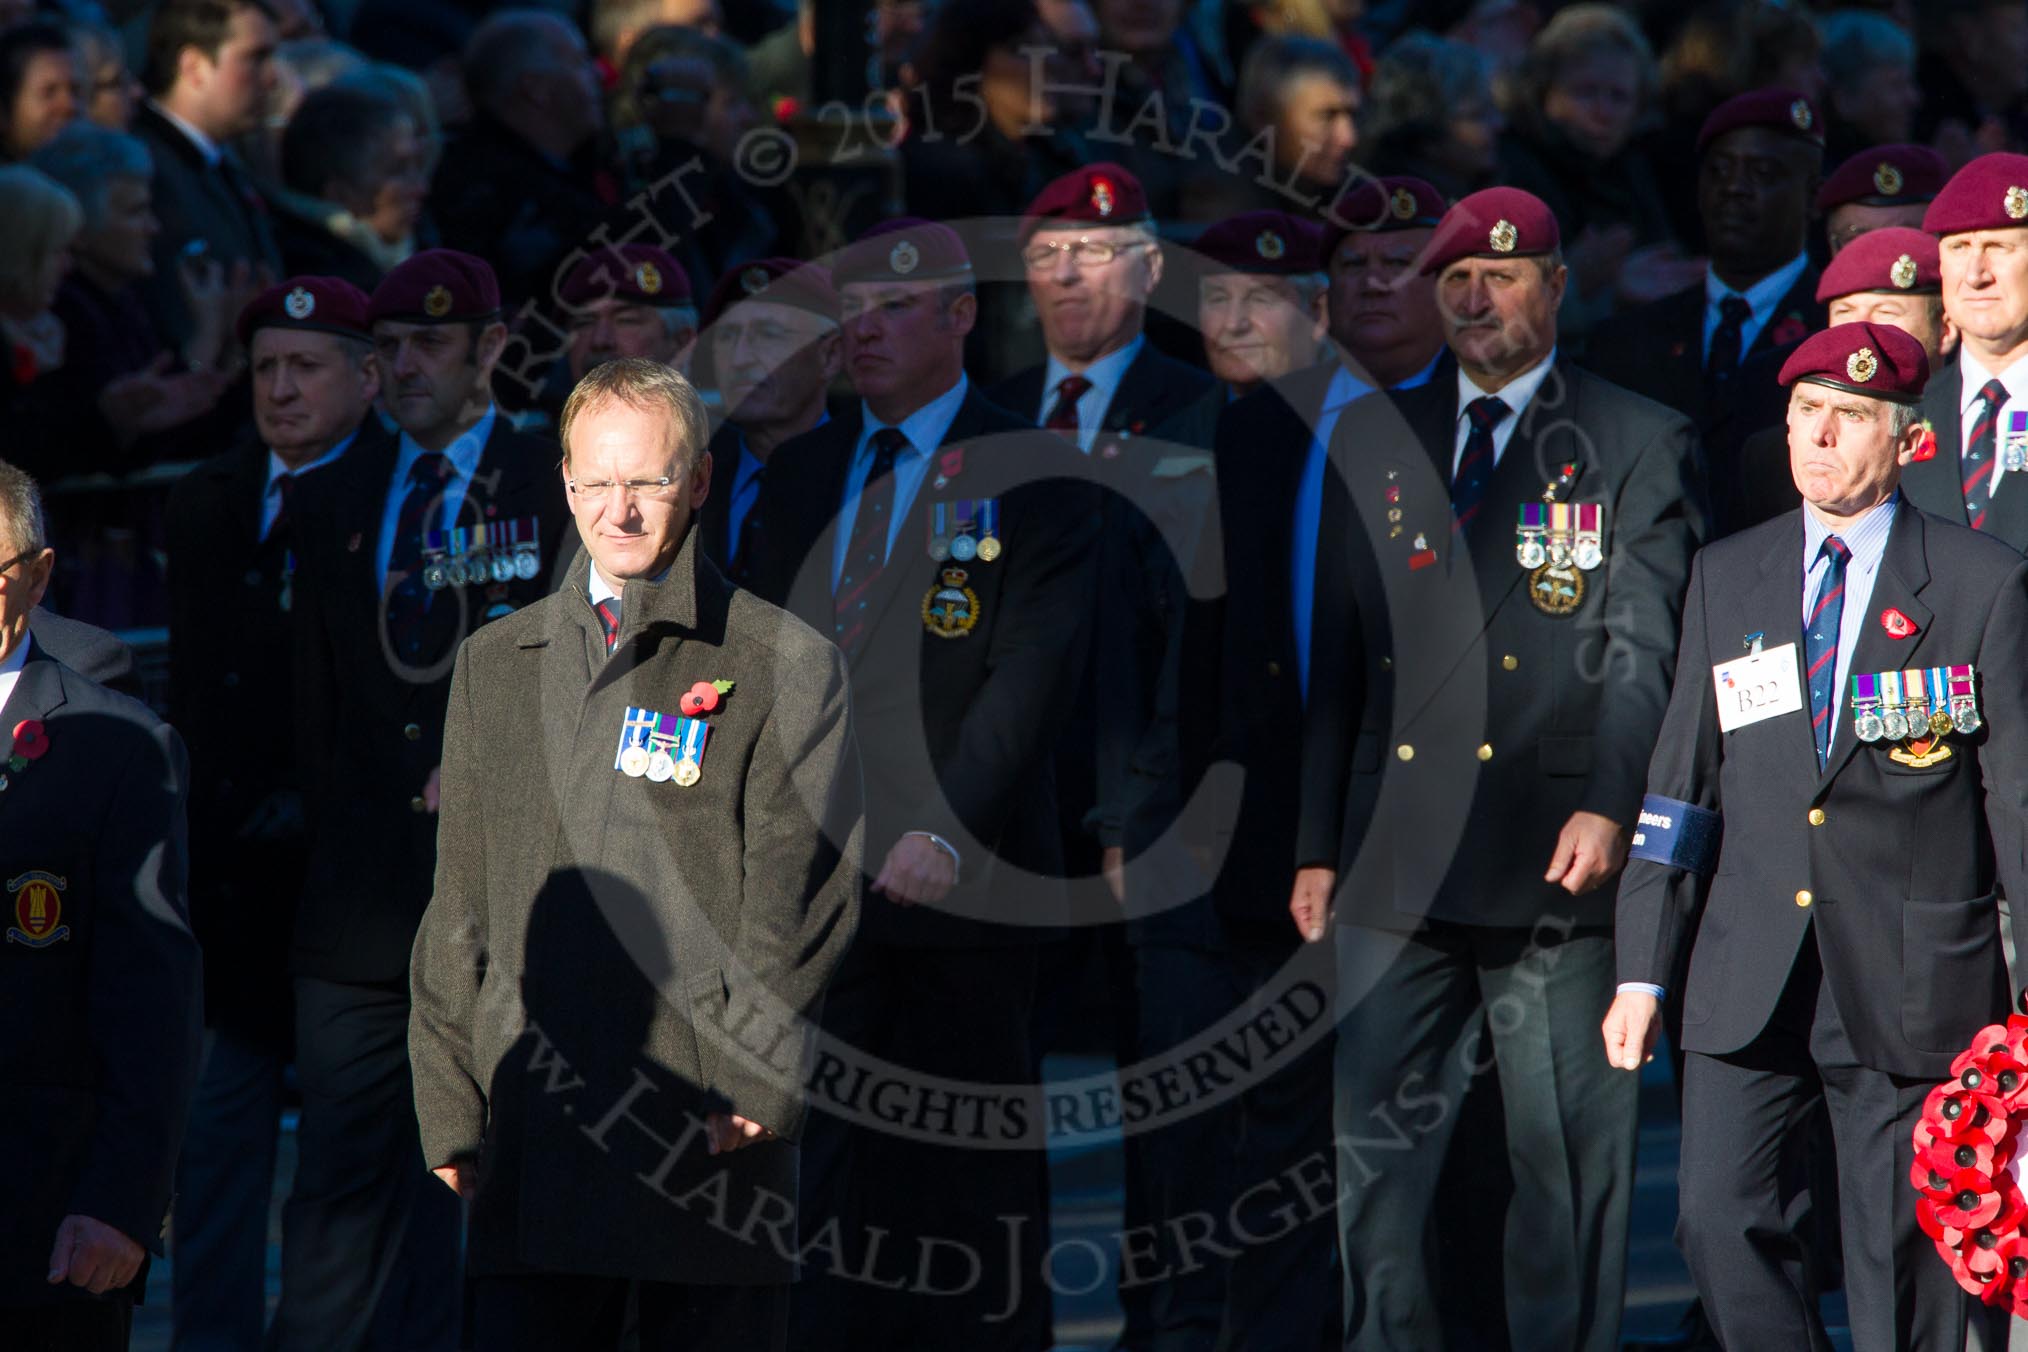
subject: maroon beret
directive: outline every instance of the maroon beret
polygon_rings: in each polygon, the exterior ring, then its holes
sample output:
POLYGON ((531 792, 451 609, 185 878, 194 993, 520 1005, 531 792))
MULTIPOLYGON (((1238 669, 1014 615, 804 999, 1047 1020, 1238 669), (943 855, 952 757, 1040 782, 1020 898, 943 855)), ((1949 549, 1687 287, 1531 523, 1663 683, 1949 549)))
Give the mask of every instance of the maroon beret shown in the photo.
POLYGON ((368 295, 349 282, 332 276, 294 276, 263 290, 241 310, 236 329, 238 343, 245 348, 256 331, 267 326, 319 332, 370 340, 368 295))
POLYGON ((1413 176, 1389 176, 1376 179, 1365 178, 1345 191, 1327 210, 1323 237, 1320 244, 1320 259, 1327 266, 1346 235, 1356 231, 1383 232, 1436 226, 1448 206, 1440 191, 1424 180, 1413 176))
POLYGON ((1817 196, 1817 207, 1823 211, 1849 204, 1887 206, 1923 203, 1935 198, 1948 176, 1947 164, 1937 152, 1925 146, 1909 144, 1885 144, 1864 150, 1847 159, 1825 179, 1817 196))
POLYGON ((1712 141, 1729 132, 1742 128, 1763 127, 1804 139, 1821 149, 1825 143, 1821 117, 1808 99, 1796 91, 1778 88, 1763 88, 1738 95, 1722 103, 1708 115, 1697 136, 1697 151, 1700 157, 1712 141))
POLYGON ((906 282, 972 277, 972 267, 963 239, 947 225, 911 217, 897 217, 876 224, 832 256, 831 274, 837 287, 855 283, 906 282))
POLYGON ((1246 212, 1219 222, 1205 229, 1196 239, 1194 249, 1205 260, 1207 272, 1230 272, 1284 276, 1318 272, 1323 265, 1319 248, 1324 230, 1317 222, 1276 210, 1246 212))
POLYGON ((1785 387, 1802 379, 1863 395, 1904 403, 1919 402, 1929 375, 1928 358, 1920 342, 1900 329, 1888 324, 1857 322, 1833 326, 1806 339, 1787 357, 1778 378, 1785 387))
POLYGON ((1861 292, 1914 293, 1939 293, 1941 286, 1939 267, 1940 246, 1936 237, 1913 227, 1890 227, 1863 233, 1839 252, 1827 266, 1818 283, 1815 296, 1819 303, 1861 292))
POLYGON ((1560 233, 1555 215, 1541 199, 1519 188, 1495 187, 1469 194, 1451 207, 1440 220, 1420 268, 1425 275, 1437 274, 1452 263, 1468 257, 1502 257, 1549 254, 1560 246, 1560 233))
POLYGON ((484 260, 459 251, 439 248, 418 252, 391 270, 372 294, 368 314, 369 322, 388 320, 419 323, 444 323, 482 321, 497 318, 502 304, 495 272, 484 260))
POLYGON ((2028 155, 1996 152, 1974 158, 1950 178, 1930 204, 1923 219, 1923 229, 1939 236, 1973 231, 2028 226, 2028 155))
POLYGON ((798 307, 836 323, 840 314, 839 299, 828 268, 788 257, 770 257, 751 262, 721 277, 711 293, 702 318, 706 325, 713 323, 727 310, 742 301, 755 300, 798 307))
POLYGON ((1038 229, 1046 225, 1113 225, 1143 222, 1150 218, 1143 185, 1131 172, 1116 163, 1102 162, 1079 168, 1050 182, 1029 205, 1020 224, 1019 239, 1024 243, 1038 229))
POLYGON ((576 309, 607 298, 656 307, 688 306, 693 300, 689 279, 681 264, 661 248, 637 243, 604 247, 581 258, 565 277, 558 295, 564 306, 576 309))

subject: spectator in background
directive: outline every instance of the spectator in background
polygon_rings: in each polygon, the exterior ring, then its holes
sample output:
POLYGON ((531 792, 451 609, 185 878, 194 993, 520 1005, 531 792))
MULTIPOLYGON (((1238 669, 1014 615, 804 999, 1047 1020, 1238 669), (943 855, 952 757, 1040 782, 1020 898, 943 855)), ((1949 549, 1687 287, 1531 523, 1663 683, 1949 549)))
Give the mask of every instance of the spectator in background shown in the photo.
POLYGON ((1883 15, 1859 10, 1839 10, 1821 19, 1825 84, 1824 108, 1827 116, 1827 163, 1840 163, 1868 146, 1910 141, 1923 94, 1916 80, 1916 46, 1909 32, 1883 15))
POLYGON ((1780 87, 1794 90, 1814 102, 1820 102, 1824 87, 1821 38, 1815 16, 1805 8, 1765 0, 1743 6, 1737 32, 1735 74, 1740 88, 1780 87))
POLYGON ((202 418, 215 407, 227 380, 222 370, 232 352, 224 287, 195 277, 182 278, 196 323, 189 343, 179 352, 166 351, 142 304, 138 287, 156 267, 153 245, 161 226, 152 211, 152 162, 140 139, 86 122, 69 126, 34 156, 33 165, 74 195, 83 217, 71 248, 73 266, 59 288, 53 311, 64 327, 66 354, 63 369, 51 377, 70 414, 65 436, 70 473, 83 469, 124 470, 149 463, 197 458, 215 448, 201 444, 202 418))
POLYGON ((29 23, 0 34, 0 128, 0 155, 11 161, 22 161, 52 137, 77 114, 78 62, 68 34, 54 23, 29 23))
POLYGON ((1487 184, 1497 168, 1500 137, 1506 121, 1495 100, 1486 57, 1471 46, 1418 30, 1405 35, 1389 46, 1375 67, 1361 118, 1362 164, 1376 176, 1413 175, 1431 183, 1452 200, 1487 184))
POLYGON ((1656 105, 1658 72, 1650 47, 1634 21, 1616 5, 1580 4, 1561 11, 1538 34, 1515 78, 1508 108, 1514 129, 1503 148, 1503 182, 1533 193, 1547 204, 1561 225, 1571 281, 1560 323, 1566 333, 1581 333, 1624 299, 1636 303, 1654 299, 1698 279, 1700 267, 1675 255, 1660 189, 1647 156, 1633 144, 1635 136, 1656 105))
POLYGON ((722 15, 719 0, 591 0, 588 26, 592 49, 609 80, 621 70, 635 41, 651 29, 664 26, 690 28, 715 38, 722 30, 722 15))
POLYGON ((1921 11, 1923 52, 1918 65, 1917 82, 1924 96, 1913 139, 1935 146, 1955 169, 1978 154, 2028 149, 2028 8, 2008 0, 1925 0, 1921 11))
POLYGON ((117 31, 96 22, 73 22, 68 30, 76 53, 79 78, 79 115, 96 124, 119 132, 129 129, 141 96, 140 85, 127 64, 125 46, 117 31))
POLYGON ((0 166, 0 340, 4 340, 4 365, 0 365, 0 424, 7 428, 10 461, 44 483, 69 472, 60 431, 71 413, 53 394, 53 375, 65 364, 65 329, 51 307, 70 261, 68 251, 84 217, 74 196, 43 174, 25 165, 0 166))
POLYGON ((234 297, 231 313, 272 277, 281 262, 264 207, 238 156, 223 143, 258 127, 275 82, 276 28, 264 0, 165 0, 152 19, 142 80, 149 97, 136 116, 134 130, 147 147, 154 163, 153 206, 163 228, 155 244, 155 270, 144 286, 145 299, 158 333, 172 345, 184 348, 195 334, 197 320, 182 289, 179 260, 194 256, 225 269, 234 297))
POLYGON ((1265 189, 1269 207, 1281 209, 1306 209, 1334 200, 1343 187, 1360 137, 1355 120, 1361 101, 1359 73, 1341 47, 1314 39, 1273 37, 1258 42, 1245 59, 1235 97, 1235 116, 1249 139, 1271 129, 1274 187, 1265 189))
POLYGON ((283 137, 281 162, 283 190, 276 203, 276 229, 286 272, 298 275, 338 276, 369 293, 391 268, 414 252, 416 229, 428 183, 424 170, 424 153, 415 123, 400 105, 366 90, 339 85, 313 92, 295 112, 283 137))
POLYGON ((617 192, 609 179, 602 182, 593 147, 605 119, 597 75, 579 31, 555 14, 533 9, 508 9, 495 12, 477 28, 464 50, 463 69, 475 116, 440 164, 430 194, 444 245, 487 259, 497 272, 508 313, 529 298, 546 297, 553 269, 570 248, 590 238, 617 192))
POLYGON ((1151 96, 1159 95, 1168 138, 1175 144, 1187 133, 1193 113, 1193 101, 1226 103, 1228 92, 1185 20, 1185 0, 1094 0, 1092 8, 1099 25, 1102 51, 1125 53, 1129 59, 1120 72, 1118 106, 1126 110, 1140 110, 1151 96))

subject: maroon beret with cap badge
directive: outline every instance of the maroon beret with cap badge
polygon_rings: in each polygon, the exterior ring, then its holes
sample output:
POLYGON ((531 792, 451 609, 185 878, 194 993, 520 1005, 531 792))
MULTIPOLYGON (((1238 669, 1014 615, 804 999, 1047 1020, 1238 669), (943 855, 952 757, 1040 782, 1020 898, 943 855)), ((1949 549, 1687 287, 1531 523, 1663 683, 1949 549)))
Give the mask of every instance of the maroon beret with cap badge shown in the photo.
POLYGON ((1147 198, 1140 181, 1124 167, 1107 161, 1081 167, 1056 179, 1042 189, 1024 212, 1019 231, 1019 240, 1024 243, 1038 229, 1047 226, 1116 225, 1146 222, 1149 218, 1147 198))
POLYGON ((1762 88, 1737 95, 1723 102, 1709 114, 1700 129, 1696 143, 1697 153, 1701 156, 1713 141, 1729 132, 1744 128, 1766 128, 1807 141, 1820 149, 1826 143, 1822 120, 1812 102, 1797 91, 1781 88, 1762 88))
POLYGON ((1947 165, 1940 154, 1926 146, 1907 144, 1887 144, 1864 149, 1843 162, 1826 178, 1817 195, 1816 206, 1823 211, 1850 204, 1885 206, 1919 204, 1933 200, 1948 177, 1947 165))
POLYGON ((294 276, 263 290, 243 308, 236 322, 237 342, 245 348, 256 330, 267 327, 323 332, 370 341, 371 335, 368 317, 369 296, 349 282, 332 276, 294 276))
POLYGON ((370 322, 386 320, 415 323, 443 323, 487 321, 498 317, 502 305, 495 271, 484 260, 460 251, 439 248, 418 252, 388 272, 371 296, 368 315, 370 322))
POLYGON ((1327 266, 1346 236, 1355 232, 1381 232, 1436 227, 1448 207, 1445 198, 1433 185, 1420 178, 1405 175, 1363 179, 1346 190, 1327 210, 1319 256, 1327 266))
POLYGON ((1320 244, 1324 230, 1317 222, 1279 211, 1264 210, 1243 213, 1211 225, 1198 236, 1192 247, 1205 263, 1205 271, 1284 276, 1318 272, 1322 267, 1320 244))
POLYGON ((973 270, 963 239, 947 225, 912 217, 896 217, 874 225, 836 253, 831 260, 832 279, 839 288, 854 283, 896 283, 971 278, 973 270))
POLYGON ((1919 402, 1930 372, 1926 351, 1916 339, 1891 324, 1857 322, 1833 326, 1806 339, 1785 360, 1778 377, 1784 387, 1801 380, 1858 394, 1903 403, 1919 402))
POLYGON ((1888 227, 1861 234, 1832 258, 1818 282, 1815 298, 1820 302, 1864 292, 1937 294, 1941 288, 1939 265, 1940 247, 1937 237, 1911 227, 1888 227))
POLYGON ((794 306, 835 322, 840 318, 839 299, 830 271, 821 265, 787 257, 767 257, 744 264, 721 276, 707 301, 702 320, 708 326, 732 306, 750 300, 794 306))
POLYGON ((2028 155, 1996 152, 1974 158, 1952 176, 1929 205, 1921 227, 1938 236, 1982 230, 2028 227, 2028 155))
POLYGON ((1459 200, 1441 217, 1420 269, 1426 275, 1437 274, 1452 263, 1468 257, 1502 258, 1553 253, 1560 245, 1560 231, 1554 214, 1540 198, 1518 188, 1496 187, 1475 192, 1459 200))
POLYGON ((690 279, 682 265, 662 248, 640 244, 623 244, 604 247, 578 260, 559 287, 559 298, 566 307, 576 309, 607 298, 656 307, 689 306, 693 301, 690 279))

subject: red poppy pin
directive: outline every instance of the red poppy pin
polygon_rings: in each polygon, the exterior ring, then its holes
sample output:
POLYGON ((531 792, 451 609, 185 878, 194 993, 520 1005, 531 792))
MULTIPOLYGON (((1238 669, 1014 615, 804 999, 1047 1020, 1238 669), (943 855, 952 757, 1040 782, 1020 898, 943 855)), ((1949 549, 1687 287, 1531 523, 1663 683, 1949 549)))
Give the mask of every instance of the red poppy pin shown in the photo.
POLYGON ((697 681, 679 700, 679 710, 682 715, 694 718, 709 714, 717 709, 722 696, 728 695, 734 688, 735 682, 728 680, 697 681))
POLYGON ((1918 631, 1918 626, 1905 614, 1896 608, 1890 607, 1880 613, 1880 622, 1887 633, 1894 638, 1903 639, 1910 637, 1918 631))
POLYGON ((1671 345, 1670 354, 1672 358, 1679 358, 1683 356, 1687 350, 1687 343, 1679 341, 1671 345))
POLYGON ((1809 328, 1802 316, 1792 312, 1776 323, 1770 335, 1770 342, 1777 347, 1786 347, 1800 342, 1808 336, 1809 328))
POLYGON ((964 463, 964 448, 958 447, 944 453, 939 460, 939 472, 948 479, 956 477, 962 471, 964 463))
POLYGON ((363 539, 362 533, 354 532, 349 536, 346 547, 347 552, 356 553, 361 548, 363 539))
POLYGON ((1923 462, 1933 459, 1939 451, 1935 432, 1930 420, 1924 419, 1919 425, 1921 436, 1911 458, 1913 462, 1923 462))
POLYGON ((8 768, 17 773, 24 771, 29 763, 39 759, 46 754, 49 748, 49 739, 43 723, 35 719, 25 719, 16 724, 13 730, 11 751, 7 763, 8 768))

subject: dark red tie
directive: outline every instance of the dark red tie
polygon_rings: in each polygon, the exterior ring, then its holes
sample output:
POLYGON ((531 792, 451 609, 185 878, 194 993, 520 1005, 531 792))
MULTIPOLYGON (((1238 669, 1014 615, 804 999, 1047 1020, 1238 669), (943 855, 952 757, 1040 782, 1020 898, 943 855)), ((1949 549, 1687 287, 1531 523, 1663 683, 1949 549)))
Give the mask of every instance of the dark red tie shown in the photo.
POLYGON ((1508 405, 1498 396, 1481 396, 1467 406, 1465 411, 1471 425, 1463 451, 1459 459, 1452 485, 1455 527, 1460 530, 1464 529, 1477 512, 1484 495, 1486 484, 1494 467, 1494 430, 1509 413, 1508 405))
POLYGON ((2002 407, 2009 397, 2006 387, 1997 379, 1992 379, 1980 388, 1981 412, 1972 425, 1962 458, 1963 490, 1968 521, 1973 530, 1982 529, 1990 504, 1989 495, 1993 459, 1996 451, 1998 418, 2002 407))
POLYGON ((290 523, 290 511, 295 473, 285 472, 275 478, 274 485, 279 501, 278 511, 270 524, 265 540, 283 539, 290 523))
POLYGON ((1057 398, 1044 425, 1047 430, 1055 431, 1075 441, 1080 435, 1078 404, 1083 394, 1092 388, 1092 382, 1080 375, 1069 375, 1057 385, 1057 398))
POLYGON ((619 608, 612 597, 596 601, 594 607, 603 628, 606 650, 610 655, 616 646, 619 627, 619 608))
POLYGON ((895 508, 894 464, 900 451, 908 445, 905 436, 896 428, 884 427, 875 431, 871 439, 875 457, 860 495, 853 528, 834 596, 834 641, 848 657, 854 656, 866 633, 866 608, 871 586, 885 568, 889 524, 895 508))

